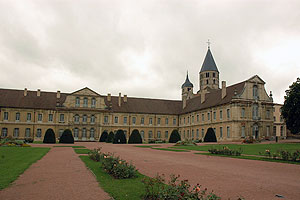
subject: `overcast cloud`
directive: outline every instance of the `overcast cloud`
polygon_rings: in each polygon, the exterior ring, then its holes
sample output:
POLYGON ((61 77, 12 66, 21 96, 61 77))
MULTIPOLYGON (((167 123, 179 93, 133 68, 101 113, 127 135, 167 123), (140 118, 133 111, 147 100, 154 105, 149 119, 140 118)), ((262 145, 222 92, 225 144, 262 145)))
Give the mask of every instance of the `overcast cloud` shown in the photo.
POLYGON ((207 50, 207 39, 210 39, 212 52, 220 72, 220 80, 226 80, 229 85, 245 80, 257 74, 266 82, 266 89, 268 93, 272 89, 274 96, 274 102, 283 103, 283 97, 288 86, 300 76, 299 54, 300 50, 300 1, 226 0, 209 0, 205 1, 195 0, 138 0, 134 1, 116 0, 46 1, 38 0, 34 1, 0 0, 0 68, 1 74, 0 87, 22 89, 26 87, 31 90, 41 89, 45 91, 53 91, 72 92, 87 86, 99 93, 105 95, 109 93, 116 95, 121 92, 130 96, 175 99, 181 99, 181 85, 184 81, 187 69, 195 91, 199 88, 198 75, 207 50))

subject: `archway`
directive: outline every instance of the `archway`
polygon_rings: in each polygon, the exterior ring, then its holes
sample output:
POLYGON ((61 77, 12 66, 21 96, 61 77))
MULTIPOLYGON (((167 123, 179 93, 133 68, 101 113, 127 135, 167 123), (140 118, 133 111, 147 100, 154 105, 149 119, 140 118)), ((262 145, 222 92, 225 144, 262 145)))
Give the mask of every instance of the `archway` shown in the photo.
POLYGON ((204 138, 204 142, 217 142, 217 140, 214 129, 212 128, 208 128, 207 132, 204 138))
POLYGON ((100 137, 99 142, 106 142, 108 135, 108 133, 105 129, 105 131, 103 131, 100 137))

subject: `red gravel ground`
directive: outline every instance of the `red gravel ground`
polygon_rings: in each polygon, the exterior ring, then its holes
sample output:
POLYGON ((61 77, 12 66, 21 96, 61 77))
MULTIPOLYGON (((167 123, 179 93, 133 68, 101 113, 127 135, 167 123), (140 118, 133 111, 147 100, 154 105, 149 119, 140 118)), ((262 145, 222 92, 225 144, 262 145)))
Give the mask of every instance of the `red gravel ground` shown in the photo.
POLYGON ((187 179, 193 184, 199 183, 210 191, 212 190, 223 199, 236 199, 241 196, 248 200, 253 199, 280 199, 275 194, 283 195, 287 199, 291 199, 300 200, 300 166, 291 164, 269 162, 229 158, 201 155, 197 155, 192 152, 173 152, 134 147, 134 145, 116 145, 101 143, 78 143, 80 144, 92 149, 92 148, 101 146, 104 152, 114 152, 119 155, 124 159, 128 161, 132 161, 141 173, 153 177, 158 173, 167 175, 172 174, 180 174, 182 179, 187 179))
MULTIPOLYGON (((56 148, 52 148, 42 159, 35 163, 27 170, 14 182, 12 186, 0 191, 0 199, 3 200, 69 200, 89 200, 110 199, 109 195, 102 190, 99 186, 98 183, 93 175, 85 166, 73 149, 69 147, 58 147, 56 148)), ((50 146, 48 145, 39 145, 42 146, 50 146)))

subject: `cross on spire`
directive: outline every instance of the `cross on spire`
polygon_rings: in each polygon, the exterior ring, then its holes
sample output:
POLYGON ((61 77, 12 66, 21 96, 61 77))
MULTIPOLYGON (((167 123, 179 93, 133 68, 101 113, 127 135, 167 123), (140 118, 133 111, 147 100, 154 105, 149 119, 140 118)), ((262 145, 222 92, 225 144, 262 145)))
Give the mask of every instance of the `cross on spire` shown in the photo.
POLYGON ((208 49, 210 49, 210 47, 211 41, 210 43, 209 38, 207 42, 208 45, 208 49))

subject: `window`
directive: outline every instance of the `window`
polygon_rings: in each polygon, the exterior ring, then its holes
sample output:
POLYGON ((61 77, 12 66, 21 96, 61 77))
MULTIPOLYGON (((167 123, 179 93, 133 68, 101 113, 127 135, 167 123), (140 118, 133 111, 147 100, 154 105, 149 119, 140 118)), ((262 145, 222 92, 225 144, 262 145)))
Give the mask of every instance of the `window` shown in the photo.
POLYGON ((194 129, 192 129, 192 139, 194 139, 194 129))
POLYGON ((185 129, 183 132, 183 138, 185 138, 185 129))
POLYGON ((184 125, 185 123, 185 116, 184 118, 184 125))
POLYGON ((197 122, 199 122, 199 115, 197 113, 197 122))
POLYGON ((150 131, 148 132, 149 136, 149 139, 152 139, 153 137, 152 131, 150 131))
POLYGON ((140 132, 141 134, 142 139, 144 139, 144 131, 143 130, 140 132))
POLYGON ((253 104, 252 110, 253 108, 252 112, 253 116, 253 119, 258 119, 258 105, 257 104, 253 104))
POLYGON ((104 123, 108 123, 108 116, 104 116, 104 123))
POLYGON ((267 110, 266 113, 266 118, 269 119, 270 119, 270 110, 267 110))
POLYGON ((16 121, 19 121, 20 119, 20 113, 18 111, 16 114, 16 121))
POLYGON ((35 135, 39 138, 41 138, 42 132, 42 130, 41 129, 37 129, 37 135, 35 135))
POLYGON ((79 133, 79 129, 77 128, 75 128, 74 131, 74 138, 78 138, 79 133))
POLYGON ((273 133, 275 137, 276 135, 276 126, 273 126, 273 133))
POLYGON ((190 122, 190 117, 188 117, 188 121, 187 119, 188 125, 190 122))
POLYGON ((283 126, 280 126, 280 136, 284 136, 284 131, 283 126))
POLYGON ((119 117, 115 116, 114 121, 114 123, 118 123, 118 118, 119 117))
POLYGON ((60 122, 64 122, 64 114, 60 114, 60 119, 59 117, 60 121, 59 119, 60 122))
POLYGON ((19 128, 14 128, 14 130, 13 137, 18 138, 19 136, 19 128))
POLYGON ((82 121, 83 123, 87 123, 87 115, 83 115, 82 121))
POLYGON ((79 115, 77 113, 74 117, 74 121, 75 123, 79 123, 79 115))
POLYGON ((51 122, 53 121, 53 114, 49 114, 48 117, 48 121, 51 122))
POLYGON ((216 84, 216 82, 214 78, 213 80, 213 84, 216 84))
POLYGON ((209 121, 210 119, 210 113, 207 113, 207 117, 209 121))
POLYGON ((161 136, 161 131, 158 131, 157 134, 157 136, 160 140, 161 136))
POLYGON ((75 105, 76 107, 80 107, 80 98, 78 97, 76 97, 75 101, 75 105))
POLYGON ((273 117, 274 121, 276 121, 276 116, 273 117))
POLYGON ((27 121, 31 121, 31 113, 27 113, 27 121))
POLYGON ((270 135, 270 126, 267 126, 267 137, 271 136, 270 135))
POLYGON ((227 117, 229 120, 230 116, 230 109, 227 109, 227 117))
POLYGON ((38 122, 42 122, 42 114, 38 114, 38 122))
POLYGON ((2 119, 7 120, 8 120, 8 112, 4 112, 4 118, 2 119))
POLYGON ((157 124, 160 125, 161 119, 162 118, 158 118, 157 120, 157 124))
POLYGON ((141 117, 141 124, 144 124, 144 117, 141 117))
POLYGON ((7 129, 8 128, 2 128, 1 137, 7 137, 7 131, 8 133, 7 129))
POLYGON ((204 136, 204 129, 202 127, 201 133, 203 139, 204 136))
POLYGON ((168 125, 168 118, 165 118, 165 124, 168 125))
POLYGON ((136 124, 136 117, 132 117, 132 123, 135 124, 136 124))
POLYGON ((90 131, 90 138, 94 138, 94 134, 95 132, 94 128, 91 128, 90 131))
POLYGON ((228 125, 227 130, 227 138, 231 137, 230 136, 230 127, 228 125))
POLYGON ((165 139, 168 139, 168 131, 165 131, 165 139))
POLYGON ((202 116, 202 122, 204 122, 205 118, 203 113, 202 116))
POLYGON ((209 77, 209 73, 207 71, 206 74, 206 78, 209 77))
POLYGON ((223 127, 220 127, 220 138, 224 137, 223 136, 223 127))
POLYGON ((173 125, 176 125, 176 118, 173 118, 173 125))
POLYGON ((88 107, 88 99, 89 98, 85 97, 83 103, 83 107, 88 107))
POLYGON ((125 115, 123 118, 123 123, 126 124, 127 124, 127 117, 125 115))
POLYGON ((192 123, 194 123, 194 116, 192 116, 192 123))
POLYGON ((149 118, 149 124, 153 125, 152 124, 152 118, 149 118))
POLYGON ((242 108, 241 111, 241 117, 244 118, 245 116, 245 108, 242 108))
POLYGON ((222 110, 220 110, 220 120, 222 120, 223 116, 222 110))
POLYGON ((199 139, 199 129, 197 129, 196 132, 196 138, 199 139))
POLYGON ((95 116, 93 115, 91 115, 91 119, 90 120, 93 125, 95 122, 95 116))
POLYGON ((31 133, 30 132, 30 128, 26 128, 25 131, 25 137, 28 138, 29 138, 31 133))
POLYGON ((241 137, 244 138, 245 138, 245 126, 242 126, 241 133, 241 137))
POLYGON ((94 98, 92 98, 91 105, 92 108, 95 108, 96 104, 96 99, 94 98))
POLYGON ((253 97, 254 99, 258 99, 258 89, 257 85, 254 85, 253 88, 253 97))
POLYGON ((210 81, 206 80, 206 84, 210 83, 208 82, 210 81))
POLYGON ((83 128, 82 131, 82 137, 85 138, 86 138, 86 131, 87 133, 86 128, 83 128))
POLYGON ((213 119, 216 120, 216 112, 214 110, 213 115, 213 119))
POLYGON ((216 77, 216 75, 217 74, 213 73, 213 77, 216 77))

